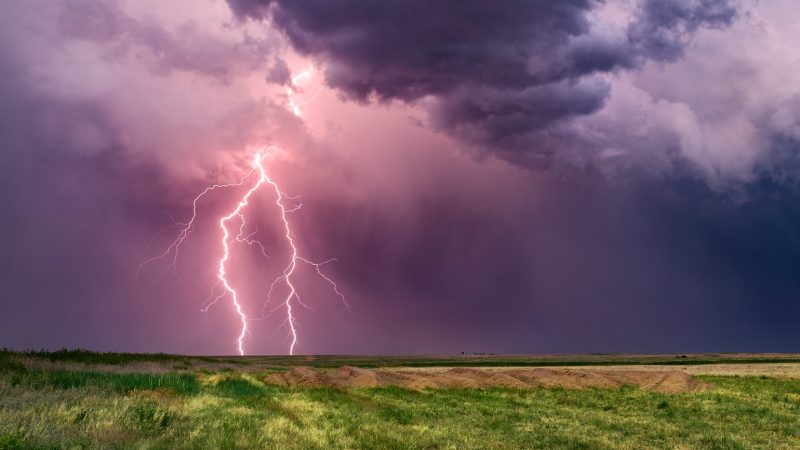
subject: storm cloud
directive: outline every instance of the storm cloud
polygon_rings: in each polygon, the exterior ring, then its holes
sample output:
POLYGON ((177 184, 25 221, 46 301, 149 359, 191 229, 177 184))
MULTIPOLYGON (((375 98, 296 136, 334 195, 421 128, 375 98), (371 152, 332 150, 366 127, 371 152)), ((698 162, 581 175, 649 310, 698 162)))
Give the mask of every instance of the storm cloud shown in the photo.
MULTIPOLYGON (((440 2, 181 0, 32 0, 8 3, 0 20, 0 248, 0 346, 227 354, 234 352, 239 323, 224 299, 206 313, 198 312, 214 283, 220 249, 219 214, 230 210, 238 191, 220 190, 201 200, 196 230, 182 249, 175 273, 150 264, 137 277, 138 264, 166 248, 191 212, 193 197, 210 183, 239 179, 254 148, 276 144, 284 150, 267 164, 271 176, 303 206, 289 216, 301 251, 312 260, 337 259, 323 267, 347 296, 350 312, 313 273, 299 273, 298 286, 310 309, 298 308, 299 353, 797 351, 800 281, 800 176, 800 62, 795 43, 800 35, 795 0, 451 1, 440 2), (294 115, 288 91, 302 108, 294 115), (309 73, 304 84, 293 81, 299 73, 309 73)), ((231 272, 248 316, 259 314, 272 277, 283 269, 287 254, 269 195, 253 198, 252 225, 271 257, 235 245, 231 272)), ((280 313, 253 324, 245 346, 250 353, 286 353, 287 337, 280 313)))
POLYGON ((607 75, 641 67, 649 61, 673 62, 679 59, 699 28, 726 28, 738 17, 733 0, 644 0, 615 20, 601 14, 606 2, 591 0, 548 1, 506 0, 496 2, 470 1, 432 2, 376 2, 352 0, 329 1, 227 0, 240 18, 268 19, 283 32, 297 51, 326 61, 326 82, 352 99, 413 102, 426 98, 432 126, 484 152, 524 165, 548 165, 593 138, 575 119, 603 110, 612 91, 607 75))

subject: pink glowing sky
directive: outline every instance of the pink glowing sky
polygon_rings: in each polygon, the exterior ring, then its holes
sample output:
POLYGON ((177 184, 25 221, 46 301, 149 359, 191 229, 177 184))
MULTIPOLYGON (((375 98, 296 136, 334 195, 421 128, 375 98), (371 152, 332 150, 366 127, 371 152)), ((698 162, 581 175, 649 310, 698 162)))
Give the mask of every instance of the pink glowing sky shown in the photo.
MULTIPOLYGON (((281 148, 267 161, 267 171, 288 195, 299 195, 304 207, 290 216, 302 254, 316 261, 338 259, 326 269, 348 296, 349 312, 309 266, 297 274, 307 308, 300 309, 298 353, 539 352, 718 350, 796 350, 799 286, 793 268, 800 267, 800 245, 796 155, 800 145, 800 73, 798 6, 792 1, 682 0, 673 12, 651 0, 531 2, 516 23, 520 2, 504 0, 491 12, 473 1, 439 8, 420 2, 361 8, 356 0, 337 0, 329 5, 253 0, 63 0, 32 0, 4 5, 0 25, 0 71, 3 75, 0 135, 7 144, 0 195, 5 211, 0 346, 234 354, 240 320, 227 301, 200 313, 214 282, 221 249, 218 221, 241 196, 242 191, 215 192, 202 202, 196 230, 180 253, 175 272, 157 276, 163 266, 147 265, 137 280, 137 265, 167 248, 178 232, 170 222, 188 220, 192 199, 208 185, 235 182, 248 171, 253 153, 268 146, 281 148), (473 26, 474 14, 496 14, 501 27, 473 26), (396 12, 406 7, 413 21, 396 12), (521 66, 513 57, 526 51, 521 66)), ((288 250, 269 190, 255 194, 250 211, 270 259, 246 248, 233 249, 230 277, 240 290, 244 309, 257 317, 270 284, 285 266, 288 250)), ((285 353, 290 339, 280 314, 252 324, 245 341, 249 353, 285 353)))

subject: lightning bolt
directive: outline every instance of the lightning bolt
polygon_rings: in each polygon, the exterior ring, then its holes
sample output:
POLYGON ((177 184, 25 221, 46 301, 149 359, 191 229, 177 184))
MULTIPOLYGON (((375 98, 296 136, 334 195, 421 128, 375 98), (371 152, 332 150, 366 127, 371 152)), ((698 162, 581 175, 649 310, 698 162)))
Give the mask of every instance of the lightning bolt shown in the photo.
MULTIPOLYGON (((349 311, 349 305, 344 296, 339 290, 335 282, 320 270, 320 266, 336 260, 332 259, 321 263, 316 263, 300 256, 294 238, 287 215, 299 209, 300 205, 290 209, 285 205, 286 196, 274 181, 267 179, 268 183, 273 187, 276 195, 276 204, 280 212, 280 217, 284 226, 284 237, 291 250, 290 261, 283 271, 283 275, 277 278, 270 287, 265 305, 271 301, 271 296, 275 286, 281 282, 285 283, 288 292, 282 303, 287 312, 287 323, 290 331, 291 341, 289 352, 291 356, 294 352, 294 348, 297 342, 297 334, 296 325, 292 309, 292 299, 296 299, 298 303, 304 306, 297 292, 293 278, 299 261, 315 268, 317 274, 323 279, 330 284, 333 290, 341 299, 345 306, 349 311)), ((263 314, 264 308, 262 308, 262 318, 263 314)))
POLYGON ((180 248, 186 241, 195 228, 195 223, 198 213, 198 204, 203 197, 217 189, 244 186, 254 175, 258 175, 230 213, 220 218, 218 223, 222 233, 221 241, 222 255, 217 264, 217 281, 213 286, 209 297, 201 311, 205 312, 222 298, 229 296, 235 311, 241 323, 237 344, 239 354, 244 355, 244 339, 248 332, 248 322, 265 318, 264 310, 270 302, 274 288, 282 283, 286 286, 287 294, 277 308, 273 309, 270 314, 280 308, 285 308, 290 340, 289 354, 293 355, 298 340, 297 325, 292 302, 308 307, 300 299, 295 278, 297 266, 301 263, 313 267, 317 275, 329 284, 348 310, 349 304, 335 282, 321 270, 322 266, 336 260, 332 259, 318 263, 314 262, 300 255, 291 226, 288 215, 300 209, 301 203, 291 207, 287 206, 287 200, 296 199, 286 195, 275 181, 268 175, 263 163, 268 154, 275 149, 269 148, 257 151, 251 162, 251 170, 236 183, 211 185, 204 189, 192 202, 192 214, 188 222, 176 224, 183 227, 176 238, 165 251, 142 262, 137 271, 137 277, 143 267, 153 262, 171 257, 168 264, 160 271, 156 280, 168 269, 175 270, 180 248), (290 250, 290 258, 281 275, 272 282, 259 319, 250 319, 245 312, 237 292, 228 278, 228 264, 231 258, 231 243, 236 242, 258 247, 261 253, 268 257, 265 247, 261 242, 253 238, 257 231, 249 234, 245 233, 246 223, 244 211, 250 203, 251 197, 265 185, 269 185, 275 193, 275 201, 283 227, 283 236, 290 250), (229 225, 235 219, 239 220, 238 234, 232 237, 229 225), (222 293, 217 293, 217 289, 220 284, 223 288, 222 293))
POLYGON ((163 268, 159 273, 154 282, 159 280, 165 271, 171 269, 177 276, 176 265, 180 248, 185 242, 195 227, 195 221, 197 214, 198 202, 207 194, 217 189, 240 186, 244 184, 246 179, 252 175, 253 170, 240 179, 239 183, 222 184, 218 184, 207 187, 198 195, 194 199, 192 203, 192 214, 189 221, 185 223, 177 222, 173 219, 173 226, 183 226, 177 237, 167 248, 164 252, 141 262, 137 269, 137 279, 140 277, 142 269, 147 265, 156 261, 166 258, 172 253, 173 257, 168 265, 163 268))
POLYGON ((297 91, 297 86, 311 79, 313 72, 311 67, 305 69, 291 79, 291 82, 289 86, 286 90, 286 94, 288 99, 289 107, 294 114, 299 117, 302 112, 301 107, 314 101, 320 93, 323 87, 318 88, 312 97, 299 103, 295 101, 294 96, 297 91))

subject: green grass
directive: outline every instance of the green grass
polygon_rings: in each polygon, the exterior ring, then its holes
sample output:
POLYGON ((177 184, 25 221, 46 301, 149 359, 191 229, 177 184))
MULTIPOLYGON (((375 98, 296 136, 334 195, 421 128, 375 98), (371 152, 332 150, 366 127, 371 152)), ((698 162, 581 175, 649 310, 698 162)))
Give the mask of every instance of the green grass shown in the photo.
POLYGON ((517 390, 509 389, 412 391, 394 388, 345 390, 327 389, 292 390, 264 384, 265 367, 281 368, 301 364, 331 367, 343 364, 370 366, 550 365, 674 363, 686 364, 719 363, 729 360, 753 363, 785 362, 794 358, 730 357, 723 355, 704 355, 681 358, 666 356, 627 357, 615 355, 583 357, 393 357, 329 357, 301 358, 265 357, 236 358, 195 357, 191 359, 214 364, 234 363, 248 372, 226 369, 191 370, 190 358, 165 355, 100 354, 82 351, 12 353, 4 350, 0 355, 0 448, 515 448, 697 448, 720 449, 757 448, 800 448, 800 381, 757 377, 701 377, 717 386, 710 392, 667 395, 627 388, 579 390, 551 389, 517 390), (115 365, 145 361, 168 362, 181 371, 169 373, 121 373, 98 371, 87 365, 85 370, 26 369, 20 362, 22 357, 58 362, 115 365))
POLYGON ((450 389, 417 391, 393 388, 339 390, 334 388, 292 389, 263 384, 267 371, 203 370, 154 374, 103 372, 92 370, 59 370, 25 369, 9 353, 0 355, 0 449, 35 448, 292 448, 304 449, 355 448, 436 448, 657 449, 800 449, 800 380, 759 377, 705 376, 699 378, 716 386, 711 391, 679 394, 650 393, 633 388, 572 390, 556 388, 516 389, 450 389))
POLYGON ((20 386, 31 389, 39 389, 50 387, 61 389, 76 389, 86 387, 100 387, 120 393, 126 393, 133 390, 145 390, 168 389, 180 394, 194 393, 198 391, 198 384, 195 376, 189 374, 167 373, 123 373, 53 370, 25 370, 9 373, 5 379, 11 387, 20 386))
POLYGON ((41 358, 53 362, 72 362, 88 364, 95 364, 118 365, 136 362, 152 362, 185 361, 187 357, 162 353, 142 354, 130 353, 96 352, 80 349, 63 349, 55 351, 28 351, 20 353, 16 353, 3 348, 0 352, 0 360, 5 356, 6 358, 16 354, 41 358))

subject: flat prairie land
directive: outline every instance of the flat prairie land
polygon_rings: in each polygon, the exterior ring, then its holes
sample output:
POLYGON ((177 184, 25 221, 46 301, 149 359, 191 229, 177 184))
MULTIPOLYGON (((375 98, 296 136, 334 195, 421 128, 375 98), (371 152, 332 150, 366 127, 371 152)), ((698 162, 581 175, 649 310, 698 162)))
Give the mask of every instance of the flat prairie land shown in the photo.
POLYGON ((145 354, 95 353, 80 350, 51 352, 0 352, 0 449, 47 448, 324 448, 647 449, 800 449, 800 355, 780 354, 602 355, 514 355, 219 357, 145 354))

